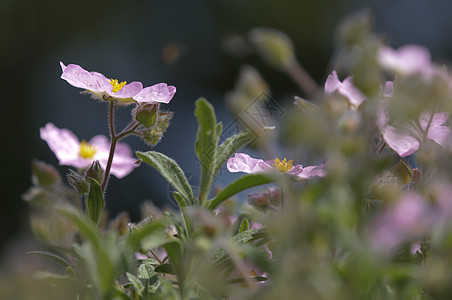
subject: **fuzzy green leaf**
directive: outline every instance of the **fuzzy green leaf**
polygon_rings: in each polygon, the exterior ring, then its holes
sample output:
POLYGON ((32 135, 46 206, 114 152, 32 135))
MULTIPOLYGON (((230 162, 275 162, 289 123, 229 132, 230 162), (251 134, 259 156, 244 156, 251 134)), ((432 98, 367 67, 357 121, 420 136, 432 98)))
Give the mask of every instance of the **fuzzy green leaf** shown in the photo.
POLYGON ((161 153, 153 151, 149 151, 147 152, 136 152, 137 156, 144 162, 150 165, 156 169, 174 188, 185 199, 189 205, 194 205, 194 198, 192 190, 184 173, 177 163, 173 160, 165 155, 161 153))
POLYGON ((218 149, 213 169, 213 177, 215 177, 221 168, 231 156, 241 148, 255 140, 256 136, 254 133, 248 130, 246 130, 241 132, 230 137, 223 142, 218 149))

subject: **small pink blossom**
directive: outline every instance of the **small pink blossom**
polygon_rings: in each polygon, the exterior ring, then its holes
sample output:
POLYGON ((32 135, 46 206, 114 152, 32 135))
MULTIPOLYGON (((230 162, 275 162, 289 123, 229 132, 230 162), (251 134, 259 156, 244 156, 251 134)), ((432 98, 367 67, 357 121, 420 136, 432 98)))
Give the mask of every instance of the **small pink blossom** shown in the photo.
POLYGON ((420 195, 413 193, 406 193, 396 204, 388 208, 376 219, 371 232, 371 245, 376 251, 387 252, 402 244, 419 238, 430 231, 434 223, 435 217, 435 212, 432 208, 420 195))
MULTIPOLYGON (((93 161, 97 160, 105 171, 110 149, 110 144, 108 140, 105 136, 101 135, 94 136, 89 142, 81 141, 68 129, 60 129, 51 123, 47 123, 46 126, 40 129, 40 137, 47 143, 58 159, 60 165, 67 165, 79 168, 87 168, 91 165, 93 161)), ((132 156, 132 152, 129 146, 124 143, 117 143, 114 157, 110 172, 118 178, 121 178, 127 175, 137 166, 135 163, 136 159, 132 156)))
POLYGON ((338 93, 343 96, 349 101, 353 108, 357 108, 365 100, 365 96, 353 85, 352 81, 352 77, 348 77, 341 82, 338 77, 336 71, 333 71, 328 77, 325 83, 325 92, 327 95, 331 95, 337 92, 338 93))
POLYGON ((135 81, 128 84, 114 79, 107 79, 103 74, 96 72, 88 72, 79 65, 71 64, 65 66, 61 61, 60 64, 62 71, 61 78, 65 80, 73 86, 84 89, 97 99, 106 100, 112 99, 120 102, 126 104, 135 102, 140 103, 152 103, 156 102, 163 103, 169 103, 176 91, 175 86, 169 86, 165 83, 161 83, 148 87, 144 88, 141 82, 135 81))
POLYGON ((433 69, 431 60, 431 56, 429 52, 425 47, 418 45, 405 45, 396 50, 388 46, 384 46, 379 49, 377 59, 382 67, 397 73, 407 75, 424 72, 430 73, 433 69))
POLYGON ((297 176, 300 179, 307 179, 318 176, 318 177, 322 177, 326 176, 326 172, 323 168, 323 164, 318 166, 312 166, 304 167, 299 164, 292 167, 292 161, 287 162, 286 160, 280 161, 277 159, 273 160, 265 161, 261 159, 255 159, 244 153, 236 153, 234 157, 230 157, 227 163, 227 167, 230 172, 238 172, 251 173, 266 172, 274 170, 279 170, 289 174, 297 176), (277 163, 278 160, 281 163, 277 163))

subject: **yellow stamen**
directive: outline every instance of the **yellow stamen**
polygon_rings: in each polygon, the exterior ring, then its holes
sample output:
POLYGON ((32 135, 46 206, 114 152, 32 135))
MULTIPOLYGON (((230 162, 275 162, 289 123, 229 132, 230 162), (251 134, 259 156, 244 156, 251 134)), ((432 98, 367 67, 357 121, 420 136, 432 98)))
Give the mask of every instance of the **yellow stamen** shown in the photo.
POLYGON ((127 83, 128 82, 124 81, 120 83, 119 83, 117 79, 111 79, 110 82, 111 86, 112 84, 113 89, 113 93, 115 93, 122 89, 127 83))
POLYGON ((282 161, 280 159, 276 158, 275 157, 274 163, 274 167, 278 169, 278 170, 282 172, 286 172, 293 168, 293 160, 287 161, 285 157, 282 161))
POLYGON ((80 145, 79 156, 83 158, 90 159, 92 159, 96 153, 97 151, 94 146, 93 146, 89 144, 84 140, 83 140, 80 145))

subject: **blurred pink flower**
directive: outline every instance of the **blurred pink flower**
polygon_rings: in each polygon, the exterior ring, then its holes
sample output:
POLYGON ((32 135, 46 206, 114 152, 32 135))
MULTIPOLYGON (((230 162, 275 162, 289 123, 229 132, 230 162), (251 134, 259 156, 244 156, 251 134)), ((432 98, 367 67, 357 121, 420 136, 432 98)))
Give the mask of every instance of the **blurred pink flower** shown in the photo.
POLYGON ((265 161, 261 159, 255 159, 244 153, 236 153, 234 157, 229 158, 227 163, 227 167, 230 172, 238 172, 253 173, 264 172, 274 170, 278 170, 285 173, 289 174, 294 175, 301 179, 307 179, 318 176, 322 177, 326 176, 326 172, 323 168, 323 164, 318 166, 311 166, 303 168, 300 164, 293 166, 292 164, 293 160, 287 161, 286 159, 280 160, 277 158, 274 160, 265 161))
POLYGON ((370 241, 371 245, 375 250, 387 253, 396 247, 404 243, 420 238, 430 231, 435 219, 435 213, 431 206, 419 195, 414 193, 405 193, 396 204, 388 208, 379 215, 373 225, 370 237, 370 241))
MULTIPOLYGON (((110 144, 107 138, 101 134, 94 137, 88 142, 84 141, 80 142, 76 136, 69 129, 60 129, 51 123, 47 123, 46 126, 40 129, 40 137, 47 143, 58 159, 60 165, 67 165, 79 168, 86 168, 90 166, 94 160, 98 160, 104 171, 107 164, 110 148, 110 144)), ((118 178, 121 178, 127 175, 137 166, 135 163, 136 159, 132 156, 132 152, 129 146, 123 143, 117 143, 114 157, 110 172, 118 178)))
POLYGON ((73 86, 84 89, 96 98, 102 100, 116 100, 124 104, 136 102, 141 103, 152 103, 156 102, 165 103, 169 103, 177 89, 173 86, 168 86, 164 83, 160 83, 149 87, 144 88, 141 82, 135 81, 128 84, 125 82, 119 82, 115 79, 107 79, 103 74, 95 72, 88 72, 78 65, 70 64, 66 67, 61 61, 60 64, 62 71, 61 78, 65 80, 73 86))
POLYGON ((430 53, 425 47, 418 45, 405 45, 396 50, 390 47, 384 46, 379 49, 377 58, 381 66, 385 69, 398 73, 406 75, 417 73, 430 73, 434 69, 432 65, 430 53))
MULTIPOLYGON (((414 154, 420 147, 424 133, 419 130, 414 126, 410 124, 403 125, 397 128, 389 125, 388 105, 394 96, 394 86, 392 81, 386 81, 383 94, 386 98, 381 99, 381 104, 377 116, 377 125, 387 145, 397 153, 401 157, 405 157, 414 154)), ((423 113, 419 119, 419 123, 423 131, 427 129, 430 118, 432 119, 427 133, 427 138, 432 140, 446 149, 452 149, 452 133, 450 127, 444 125, 449 117, 448 113, 441 112, 433 114, 433 116, 429 113, 423 113)))
POLYGON ((338 77, 336 71, 333 71, 328 77, 325 83, 325 93, 330 96, 336 92, 345 97, 349 101, 353 108, 358 108, 361 103, 365 100, 365 96, 353 85, 352 81, 352 77, 348 77, 341 82, 338 77))

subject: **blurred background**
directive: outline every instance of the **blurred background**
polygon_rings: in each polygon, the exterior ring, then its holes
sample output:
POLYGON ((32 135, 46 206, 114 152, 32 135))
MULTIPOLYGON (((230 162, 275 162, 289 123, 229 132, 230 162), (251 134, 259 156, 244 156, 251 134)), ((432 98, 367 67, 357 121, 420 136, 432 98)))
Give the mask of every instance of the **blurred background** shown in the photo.
MULTIPOLYGON (((269 27, 283 31, 293 40, 298 60, 320 85, 328 74, 330 59, 334 52, 336 26, 343 17, 366 7, 374 16, 376 31, 386 37, 389 44, 395 47, 409 43, 417 43, 427 46, 439 61, 452 58, 452 41, 450 37, 452 2, 445 0, 351 0, 347 1, 269 0, 153 0, 105 1, 1 0, 0 4, 1 40, 0 54, 2 103, 1 116, 2 125, 1 160, 2 192, 0 208, 0 252, 4 252, 22 236, 28 232, 28 206, 20 197, 31 184, 31 162, 34 158, 56 165, 58 161, 45 142, 39 139, 39 128, 50 122, 61 128, 70 128, 79 138, 88 140, 96 134, 108 135, 106 105, 90 98, 60 78, 61 72, 59 62, 78 64, 90 71, 97 71, 121 81, 142 81, 145 87, 160 82, 177 86, 177 92, 171 103, 164 107, 175 113, 172 123, 161 142, 154 149, 174 158, 196 185, 198 169, 194 148, 196 121, 193 115, 194 101, 200 96, 206 97, 216 108, 218 118, 226 126, 235 120, 224 104, 225 94, 234 88, 241 66, 245 63, 256 68, 271 85, 272 97, 282 104, 292 102, 292 95, 306 96, 285 73, 271 68, 264 63, 247 41, 248 32, 254 27, 269 27)), ((120 181, 113 177, 107 190, 108 208, 112 217, 124 210, 129 211, 133 220, 139 220, 139 203, 150 199, 158 206, 171 205, 168 185, 158 173, 148 166, 144 165, 120 181)), ((129 120, 130 106, 118 110, 117 128, 121 129, 129 120)), ((150 150, 149 146, 137 138, 129 137, 124 140, 135 150, 150 150)), ((218 182, 230 182, 234 176, 223 172, 218 182)), ((63 177, 68 167, 58 167, 63 177)))

